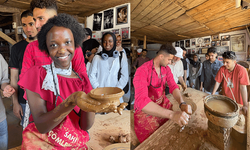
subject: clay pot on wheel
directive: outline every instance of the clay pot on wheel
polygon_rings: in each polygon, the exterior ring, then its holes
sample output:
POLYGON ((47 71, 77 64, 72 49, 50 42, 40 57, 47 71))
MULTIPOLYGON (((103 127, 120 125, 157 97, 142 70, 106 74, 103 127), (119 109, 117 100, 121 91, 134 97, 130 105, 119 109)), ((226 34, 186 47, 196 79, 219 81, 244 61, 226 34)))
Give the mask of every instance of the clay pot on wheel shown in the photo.
MULTIPOLYGON (((218 126, 226 128, 230 128, 234 126, 237 123, 238 119, 239 111, 239 107, 235 101, 225 96, 219 95, 209 95, 205 97, 204 102, 204 110, 207 117, 209 121, 218 126), (225 111, 220 104, 226 104, 228 110, 226 113, 225 111), (215 102, 215 101, 219 102, 218 104, 214 103, 216 107, 213 107, 212 103, 210 102, 215 102)), ((224 106, 226 105, 222 105, 224 106)))
POLYGON ((94 99, 98 101, 99 102, 104 103, 108 103, 113 104, 117 106, 121 105, 120 104, 120 100, 119 99, 124 95, 124 91, 121 89, 117 87, 103 87, 101 88, 97 88, 90 91, 89 96, 94 99))

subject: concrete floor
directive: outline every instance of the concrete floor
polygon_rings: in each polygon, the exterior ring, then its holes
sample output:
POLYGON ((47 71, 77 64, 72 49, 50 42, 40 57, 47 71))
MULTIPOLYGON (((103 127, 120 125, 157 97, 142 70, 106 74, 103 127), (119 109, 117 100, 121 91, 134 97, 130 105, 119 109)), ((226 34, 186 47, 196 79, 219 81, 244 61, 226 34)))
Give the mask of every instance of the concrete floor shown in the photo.
POLYGON ((5 106, 7 118, 8 128, 8 148, 11 150, 17 150, 21 149, 20 146, 22 142, 22 126, 20 125, 20 121, 13 113, 12 107, 12 103, 10 98, 3 98, 3 102, 5 106))

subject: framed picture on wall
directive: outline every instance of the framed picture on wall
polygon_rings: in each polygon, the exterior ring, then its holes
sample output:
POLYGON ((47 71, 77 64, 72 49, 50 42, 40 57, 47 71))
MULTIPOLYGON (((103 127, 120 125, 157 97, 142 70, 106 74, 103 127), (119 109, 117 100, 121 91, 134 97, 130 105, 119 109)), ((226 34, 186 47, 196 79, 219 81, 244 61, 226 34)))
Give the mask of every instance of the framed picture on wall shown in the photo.
POLYGON ((176 41, 175 43, 175 47, 179 47, 179 41, 176 41))
POLYGON ((189 40, 185 40, 185 46, 186 48, 190 47, 190 40, 188 39, 189 40))
POLYGON ((102 13, 96 13, 95 15, 94 13, 93 24, 93 31, 101 31, 102 17, 102 13))
POLYGON ((224 41, 230 41, 230 35, 223 35, 222 37, 221 35, 221 40, 224 41))
POLYGON ((187 52, 188 54, 192 54, 192 50, 191 49, 187 49, 187 52))
POLYGON ((109 9, 109 10, 104 11, 104 29, 108 29, 113 28, 113 21, 114 23, 113 18, 113 9, 109 9))
POLYGON ((216 41, 212 41, 211 44, 212 47, 215 47, 216 45, 216 41))
POLYGON ((203 48, 201 49, 202 53, 202 54, 206 54, 208 49, 209 48, 203 48))
POLYGON ((116 25, 124 24, 128 23, 128 13, 129 15, 128 10, 128 5, 123 5, 125 6, 117 7, 116 10, 116 25))
POLYGON ((235 52, 245 52, 245 32, 244 34, 232 35, 231 36, 231 50, 235 52))
POLYGON ((124 28, 120 29, 122 30, 122 39, 129 39, 129 27, 124 28))
POLYGON ((221 46, 230 46, 230 41, 221 41, 221 46))
POLYGON ((221 46, 221 41, 216 41, 216 46, 221 46))
POLYGON ((212 36, 212 41, 216 41, 220 40, 219 37, 219 35, 212 35, 211 38, 212 36))
POLYGON ((204 38, 204 43, 210 43, 210 38, 204 38))
POLYGON ((191 45, 194 46, 196 45, 196 39, 191 39, 191 45))
POLYGON ((180 47, 184 47, 184 41, 180 41, 180 47))

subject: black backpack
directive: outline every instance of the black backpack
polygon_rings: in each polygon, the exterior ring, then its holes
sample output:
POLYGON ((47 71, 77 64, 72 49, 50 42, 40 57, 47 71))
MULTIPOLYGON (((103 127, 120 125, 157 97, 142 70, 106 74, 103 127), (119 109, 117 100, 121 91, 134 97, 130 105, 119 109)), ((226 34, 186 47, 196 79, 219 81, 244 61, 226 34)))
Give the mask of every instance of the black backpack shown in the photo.
MULTIPOLYGON (((128 81, 126 85, 123 89, 123 90, 125 93, 126 94, 129 90, 129 83, 128 81)), ((121 65, 118 73, 118 82, 121 77, 121 65)), ((123 51, 119 53, 122 54, 119 56, 120 66, 121 64, 122 57, 123 55, 123 51)))

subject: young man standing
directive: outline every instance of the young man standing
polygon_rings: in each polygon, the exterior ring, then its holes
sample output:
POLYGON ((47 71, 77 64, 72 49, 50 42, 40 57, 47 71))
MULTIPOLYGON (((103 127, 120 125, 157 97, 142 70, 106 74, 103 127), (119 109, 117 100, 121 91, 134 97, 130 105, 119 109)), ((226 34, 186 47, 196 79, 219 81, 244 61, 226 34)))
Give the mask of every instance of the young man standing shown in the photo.
MULTIPOLYGON (((42 27, 47 21, 49 19, 56 15, 57 15, 57 11, 58 7, 57 8, 56 0, 32 0, 30 4, 31 10, 32 12, 33 10, 33 18, 35 22, 35 28, 36 26, 38 32, 40 31, 42 27)), ((47 53, 46 55, 46 52, 41 52, 38 46, 38 42, 37 40, 35 41, 30 43, 25 50, 20 78, 22 78, 23 74, 32 66, 37 65, 45 65, 50 64, 52 60, 51 59, 47 53)), ((82 72, 86 73, 86 69, 84 61, 83 53, 81 47, 77 47, 73 58, 72 61, 72 68, 77 72, 82 72)))
POLYGON ((213 88, 215 84, 215 77, 221 66, 223 66, 223 63, 219 61, 216 57, 217 57, 217 51, 215 47, 210 47, 208 50, 209 60, 204 61, 202 67, 201 79, 201 83, 200 90, 203 91, 203 87, 204 87, 204 91, 209 94, 211 94, 213 90, 213 88))
POLYGON ((243 105, 242 109, 243 109, 244 114, 247 114, 248 107, 247 96, 247 85, 249 85, 249 80, 247 70, 242 66, 236 63, 236 56, 234 52, 230 51, 226 52, 224 52, 223 57, 224 66, 221 67, 215 78, 216 82, 213 90, 212 95, 215 94, 215 93, 221 83, 222 87, 222 91, 224 95, 234 100, 239 104, 243 105))
POLYGON ((19 42, 12 46, 11 50, 10 63, 9 65, 11 73, 11 83, 10 81, 11 86, 15 88, 15 92, 12 97, 13 103, 13 114, 21 120, 21 124, 23 125, 24 115, 26 103, 26 101, 23 97, 24 93, 24 90, 20 88, 21 87, 16 84, 19 80, 18 76, 20 75, 22 67, 24 53, 26 48, 29 43, 36 40, 37 30, 35 27, 35 23, 33 19, 33 15, 31 11, 27 10, 28 11, 24 11, 21 15, 21 19, 22 27, 24 32, 27 37, 26 39, 19 42))
POLYGON ((133 64, 133 67, 135 70, 145 63, 146 62, 150 60, 151 59, 147 57, 147 52, 149 52, 145 49, 143 49, 140 58, 139 56, 133 64))
POLYGON ((140 142, 142 142, 158 129, 163 124, 170 119, 176 123, 180 126, 187 125, 190 117, 189 113, 192 114, 191 106, 186 104, 183 100, 179 89, 173 78, 173 74, 168 66, 176 53, 176 51, 172 45, 162 45, 155 58, 145 63, 140 67, 136 71, 133 82, 135 90, 135 100, 134 107, 135 111, 134 116, 134 127, 136 135, 140 142), (181 111, 172 111, 171 109, 172 105, 165 95, 165 91, 166 83, 168 84, 170 91, 173 95, 180 105, 181 111))
POLYGON ((187 83, 188 71, 187 72, 188 68, 188 65, 186 59, 186 55, 187 51, 186 48, 182 47, 181 48, 183 51, 183 56, 182 54, 183 58, 181 60, 183 64, 184 73, 183 80, 184 78, 184 83, 188 84, 187 83))

